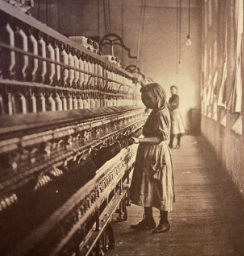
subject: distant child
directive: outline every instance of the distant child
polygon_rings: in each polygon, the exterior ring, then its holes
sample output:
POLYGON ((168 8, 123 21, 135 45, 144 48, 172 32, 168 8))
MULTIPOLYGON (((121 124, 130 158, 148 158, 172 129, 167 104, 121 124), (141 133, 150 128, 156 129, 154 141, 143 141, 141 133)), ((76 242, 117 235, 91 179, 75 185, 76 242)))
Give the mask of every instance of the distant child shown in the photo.
POLYGON ((180 148, 180 144, 182 135, 185 133, 185 129, 183 123, 183 122, 179 108, 179 103, 178 88, 174 85, 173 84, 170 88, 170 90, 172 95, 169 100, 169 106, 171 117, 171 133, 169 147, 177 149, 180 148), (177 144, 174 148, 173 144, 174 138, 177 138, 177 144))

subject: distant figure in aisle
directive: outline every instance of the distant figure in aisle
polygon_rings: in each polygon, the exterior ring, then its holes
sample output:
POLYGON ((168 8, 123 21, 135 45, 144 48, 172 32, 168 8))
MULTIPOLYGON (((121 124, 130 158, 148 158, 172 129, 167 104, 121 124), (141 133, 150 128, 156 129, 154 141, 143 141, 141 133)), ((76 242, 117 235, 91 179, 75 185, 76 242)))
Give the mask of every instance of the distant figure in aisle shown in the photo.
POLYGON ((170 137, 170 115, 166 101, 166 94, 163 88, 158 83, 153 83, 142 86, 141 92, 142 96, 142 101, 146 107, 152 110, 142 130, 143 137, 138 138, 134 137, 131 138, 134 143, 139 143, 132 180, 130 191, 130 196, 132 203, 144 207, 144 219, 138 224, 130 226, 132 229, 141 230, 149 230, 153 229, 151 233, 160 233, 168 231, 171 228, 168 220, 168 212, 172 211, 175 199, 173 173, 172 167, 171 154, 168 146, 168 142, 170 137), (160 210, 160 221, 157 227, 153 217, 152 206, 160 210))
POLYGON ((173 84, 170 88, 170 89, 172 95, 169 100, 169 106, 171 118, 171 131, 169 147, 177 149, 180 148, 180 144, 182 135, 185 133, 185 129, 183 123, 183 122, 180 111, 179 110, 179 103, 178 88, 174 85, 173 84), (173 146, 174 138, 177 138, 177 143, 176 147, 173 146))

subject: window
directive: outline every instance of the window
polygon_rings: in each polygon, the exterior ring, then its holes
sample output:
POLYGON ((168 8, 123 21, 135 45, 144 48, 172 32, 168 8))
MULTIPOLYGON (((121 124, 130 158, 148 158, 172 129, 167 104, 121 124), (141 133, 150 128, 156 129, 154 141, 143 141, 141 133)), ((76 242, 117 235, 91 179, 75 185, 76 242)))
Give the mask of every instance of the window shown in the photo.
POLYGON ((230 98, 228 103, 231 112, 241 112, 242 102, 242 76, 241 72, 242 64, 242 57, 241 59, 242 51, 242 47, 243 27, 243 1, 241 0, 236 0, 235 3, 235 26, 236 38, 235 42, 236 46, 235 55, 236 53, 235 60, 235 70, 233 87, 232 88, 230 98))

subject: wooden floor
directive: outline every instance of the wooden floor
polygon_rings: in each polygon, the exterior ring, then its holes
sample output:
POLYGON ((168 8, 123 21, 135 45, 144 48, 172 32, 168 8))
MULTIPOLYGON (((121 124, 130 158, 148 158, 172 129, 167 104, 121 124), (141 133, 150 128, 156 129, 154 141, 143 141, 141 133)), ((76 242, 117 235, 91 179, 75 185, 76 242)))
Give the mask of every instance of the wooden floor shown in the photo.
MULTIPOLYGON (((172 150, 174 170, 176 199, 173 212, 169 214, 171 229, 167 233, 157 234, 151 234, 150 231, 135 231, 129 228, 131 224, 137 224, 142 218, 143 212, 143 208, 138 206, 132 205, 128 208, 128 220, 124 222, 112 222, 115 234, 116 244, 115 249, 109 250, 105 256, 127 256, 131 255, 140 256, 155 256, 159 255, 172 256, 244 256, 244 206, 243 201, 225 172, 220 167, 211 150, 201 137, 186 136, 182 138, 182 145, 180 149, 172 150)), ((159 213, 157 209, 154 209, 155 220, 159 222, 159 213)), ((113 215, 113 220, 117 217, 113 215)))

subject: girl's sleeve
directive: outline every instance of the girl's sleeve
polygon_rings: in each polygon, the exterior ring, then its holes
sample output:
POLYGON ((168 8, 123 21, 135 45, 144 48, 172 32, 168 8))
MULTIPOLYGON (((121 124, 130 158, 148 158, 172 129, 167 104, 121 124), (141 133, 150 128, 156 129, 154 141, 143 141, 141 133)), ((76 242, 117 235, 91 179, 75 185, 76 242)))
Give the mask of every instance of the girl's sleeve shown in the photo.
POLYGON ((158 116, 158 127, 157 136, 161 137, 159 138, 163 140, 168 140, 170 137, 170 119, 169 115, 163 114, 165 113, 160 113, 158 116))

